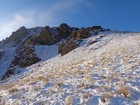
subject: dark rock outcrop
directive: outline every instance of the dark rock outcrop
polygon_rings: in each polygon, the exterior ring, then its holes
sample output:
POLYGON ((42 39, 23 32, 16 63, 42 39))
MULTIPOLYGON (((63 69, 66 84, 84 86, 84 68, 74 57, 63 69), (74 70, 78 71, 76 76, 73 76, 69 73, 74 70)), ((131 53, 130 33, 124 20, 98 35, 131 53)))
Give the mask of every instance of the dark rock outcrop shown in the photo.
POLYGON ((51 27, 48 26, 44 27, 41 31, 41 32, 38 37, 38 40, 39 44, 46 45, 51 45, 56 43, 60 41, 61 39, 61 33, 59 29, 55 27, 53 28, 49 28, 51 27))
POLYGON ((18 57, 16 57, 16 61, 17 59, 19 61, 18 66, 22 68, 29 66, 40 61, 41 59, 37 57, 34 51, 33 47, 26 47, 26 46, 20 50, 17 54, 18 54, 18 57))
POLYGON ((1 59, 4 53, 4 51, 0 51, 0 59, 1 59))
POLYGON ((46 43, 46 45, 51 43, 52 35, 49 29, 51 28, 48 26, 47 26, 42 29, 40 34, 38 38, 39 38, 39 43, 45 45, 46 43))
POLYGON ((9 77, 13 74, 14 74, 14 70, 16 70, 14 68, 10 68, 6 71, 7 72, 2 75, 2 80, 3 80, 9 77))
POLYGON ((78 46, 74 40, 72 39, 67 39, 66 42, 62 43, 59 47, 59 54, 60 52, 62 56, 68 53, 73 50, 78 46))
POLYGON ((60 33, 62 38, 64 38, 64 39, 68 37, 72 34, 72 28, 68 25, 65 23, 61 23, 63 24, 59 24, 61 25, 57 28, 59 28, 61 33, 60 33))
POLYGON ((90 35, 87 29, 83 28, 81 29, 76 31, 72 33, 72 36, 74 40, 80 40, 84 38, 88 38, 90 35))

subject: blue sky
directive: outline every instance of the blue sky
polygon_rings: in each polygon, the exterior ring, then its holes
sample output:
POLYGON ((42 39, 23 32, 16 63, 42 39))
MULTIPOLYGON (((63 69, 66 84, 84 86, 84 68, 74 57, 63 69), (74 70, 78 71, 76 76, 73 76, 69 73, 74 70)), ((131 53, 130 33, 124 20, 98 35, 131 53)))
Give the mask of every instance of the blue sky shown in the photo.
POLYGON ((28 28, 34 27, 37 26, 47 26, 45 25, 53 26, 57 26, 62 23, 67 23, 71 26, 79 27, 83 27, 96 25, 100 25, 105 28, 109 28, 115 30, 140 31, 140 8, 139 3, 140 5, 140 0, 0 0, 0 14, 1 12, 0 19, 0 40, 1 40, 6 37, 11 35, 11 33, 19 28, 19 27, 24 26, 28 28))

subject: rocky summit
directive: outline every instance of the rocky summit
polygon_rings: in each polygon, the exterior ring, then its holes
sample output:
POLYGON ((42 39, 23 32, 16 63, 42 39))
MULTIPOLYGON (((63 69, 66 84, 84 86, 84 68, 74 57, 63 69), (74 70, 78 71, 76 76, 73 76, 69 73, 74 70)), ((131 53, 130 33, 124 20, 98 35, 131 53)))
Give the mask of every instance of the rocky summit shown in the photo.
MULTIPOLYGON (((47 26, 43 27, 37 27, 29 29, 23 26, 16 31, 11 34, 11 36, 0 42, 0 51, 1 49, 0 56, 1 60, 0 58, 1 63, 0 68, 1 71, 0 72, 1 79, 4 79, 10 76, 11 75, 22 71, 18 71, 18 68, 24 68, 36 63, 42 60, 41 58, 37 56, 36 51, 36 46, 42 45, 47 46, 57 45, 57 54, 61 53, 61 55, 64 55, 76 48, 78 45, 82 40, 82 39, 87 38, 91 36, 91 32, 95 34, 95 36, 98 32, 105 31, 109 31, 105 29, 104 29, 100 26, 96 26, 84 28, 79 28, 71 27, 65 23, 61 23, 58 27, 51 27, 47 26), (10 60, 9 58, 10 55, 10 60)), ((47 57, 47 50, 45 53, 47 57)))

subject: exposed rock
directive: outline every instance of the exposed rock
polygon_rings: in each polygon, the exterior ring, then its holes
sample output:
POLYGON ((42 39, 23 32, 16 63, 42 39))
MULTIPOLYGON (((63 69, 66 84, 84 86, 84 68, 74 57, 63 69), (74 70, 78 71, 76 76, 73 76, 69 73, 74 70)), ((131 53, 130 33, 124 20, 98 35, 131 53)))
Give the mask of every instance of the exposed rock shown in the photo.
POLYGON ((29 66, 36 63, 40 61, 41 59, 35 56, 31 56, 33 57, 29 57, 19 63, 19 66, 22 68, 29 66))
POLYGON ((52 35, 50 31, 49 32, 49 28, 51 27, 47 26, 42 29, 40 34, 38 38, 39 38, 39 43, 41 44, 45 44, 43 45, 47 44, 46 45, 51 43, 52 37, 52 35))
POLYGON ((60 32, 59 28, 55 27, 51 28, 48 26, 44 27, 41 31, 41 32, 38 37, 38 40, 39 44, 46 45, 51 45, 56 43, 60 41, 62 37, 61 36, 61 30, 60 32))
POLYGON ((31 48, 26 47, 24 48, 17 53, 19 55, 15 56, 15 57, 11 63, 8 69, 4 75, 3 74, 2 79, 8 78, 9 76, 15 73, 15 67, 19 67, 23 68, 31 65, 36 63, 40 61, 41 59, 36 56, 33 49, 31 48))
POLYGON ((59 54, 60 52, 62 56, 68 53, 73 50, 78 46, 75 41, 71 39, 72 40, 66 40, 66 42, 61 44, 59 47, 59 54))
POLYGON ((34 54, 34 50, 31 46, 31 48, 29 47, 25 47, 21 50, 20 51, 19 53, 18 51, 18 56, 21 56, 15 59, 18 60, 19 60, 18 66, 22 68, 25 67, 29 66, 40 61, 41 59, 37 57, 35 53, 34 54))
POLYGON ((11 36, 4 41, 5 43, 12 42, 16 42, 16 44, 18 44, 28 35, 28 31, 23 25, 22 27, 17 30, 18 31, 13 32, 11 36))
POLYGON ((84 38, 88 38, 90 35, 87 29, 83 28, 81 29, 76 31, 72 33, 72 36, 74 40, 80 40, 84 38))
POLYGON ((92 26, 91 29, 94 30, 99 30, 104 29, 100 26, 92 26))
POLYGON ((64 38, 64 39, 68 37, 72 34, 72 28, 68 25, 65 23, 61 24, 60 23, 59 30, 60 28, 62 38, 64 38))
POLYGON ((20 61, 20 58, 17 56, 16 55, 13 61, 12 60, 10 67, 13 67, 18 65, 20 61))
POLYGON ((9 68, 6 72, 6 74, 5 72, 3 76, 2 74, 2 80, 3 80, 9 77, 13 74, 14 74, 14 70, 16 69, 12 68, 9 68))
POLYGON ((0 51, 0 59, 1 59, 4 53, 4 51, 0 51))

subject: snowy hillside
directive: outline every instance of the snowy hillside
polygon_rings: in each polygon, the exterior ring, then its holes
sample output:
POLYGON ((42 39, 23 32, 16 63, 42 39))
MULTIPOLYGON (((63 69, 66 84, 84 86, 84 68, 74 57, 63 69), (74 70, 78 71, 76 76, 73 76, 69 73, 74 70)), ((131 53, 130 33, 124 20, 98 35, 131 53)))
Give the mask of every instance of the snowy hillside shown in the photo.
POLYGON ((38 57, 42 59, 42 61, 28 67, 20 69, 19 67, 20 73, 12 76, 6 80, 0 82, 0 105, 140 105, 140 33, 129 33, 109 31, 107 32, 99 32, 98 35, 93 35, 89 37, 84 39, 77 48, 67 54, 63 56, 57 55, 56 50, 58 49, 58 45, 56 44, 50 46, 48 45, 35 45, 35 52, 38 57), (49 54, 49 57, 45 54, 46 50, 49 54))
POLYGON ((12 48, 7 48, 3 50, 5 51, 1 51, 5 53, 3 55, 0 59, 0 79, 1 77, 8 68, 8 65, 9 67, 12 60, 15 55, 15 47, 10 47, 12 48))

